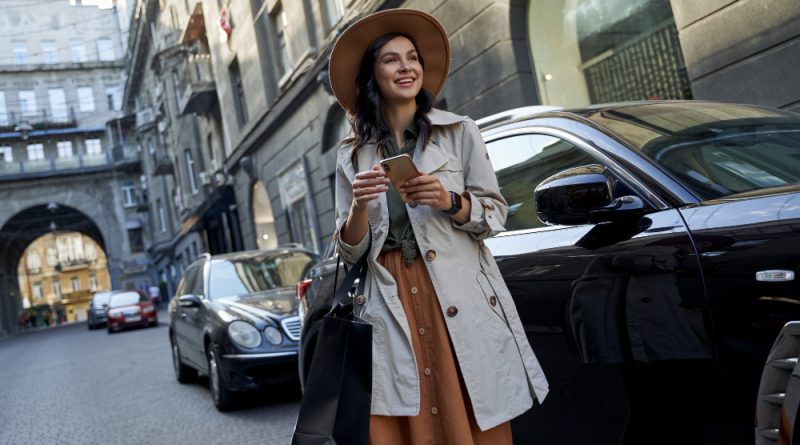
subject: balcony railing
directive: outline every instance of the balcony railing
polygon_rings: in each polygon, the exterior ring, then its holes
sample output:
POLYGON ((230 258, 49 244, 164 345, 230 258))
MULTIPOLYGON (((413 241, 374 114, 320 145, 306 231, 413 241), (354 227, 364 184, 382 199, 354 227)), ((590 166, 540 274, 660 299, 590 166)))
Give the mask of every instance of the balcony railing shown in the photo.
POLYGON ((78 172, 82 170, 95 169, 105 167, 111 168, 118 165, 135 163, 140 161, 140 155, 136 146, 116 146, 110 151, 97 154, 79 154, 69 157, 63 157, 35 160, 23 160, 8 162, 0 162, 0 179, 13 179, 30 175, 43 175, 70 172, 78 172))

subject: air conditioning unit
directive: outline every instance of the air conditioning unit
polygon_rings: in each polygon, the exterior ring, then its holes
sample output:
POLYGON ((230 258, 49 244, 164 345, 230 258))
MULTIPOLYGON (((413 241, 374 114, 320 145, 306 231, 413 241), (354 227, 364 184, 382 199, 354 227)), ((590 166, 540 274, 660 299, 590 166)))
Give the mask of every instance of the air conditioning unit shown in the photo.
POLYGON ((211 185, 212 183, 213 176, 207 172, 204 171, 199 173, 199 180, 202 185, 211 185))

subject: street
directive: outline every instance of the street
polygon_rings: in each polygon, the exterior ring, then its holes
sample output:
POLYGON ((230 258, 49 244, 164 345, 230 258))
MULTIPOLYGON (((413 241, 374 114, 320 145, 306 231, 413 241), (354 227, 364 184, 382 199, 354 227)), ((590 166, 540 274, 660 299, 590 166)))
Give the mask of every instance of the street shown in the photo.
POLYGON ((284 444, 289 442, 299 406, 300 395, 297 387, 271 389, 242 398, 241 408, 229 413, 219 413, 213 406, 205 377, 186 385, 177 384, 173 373, 167 334, 166 313, 161 312, 158 327, 131 330, 109 335, 105 329, 89 331, 84 323, 25 333, 0 341, 0 444, 178 444, 185 443, 242 444, 247 443, 284 444))

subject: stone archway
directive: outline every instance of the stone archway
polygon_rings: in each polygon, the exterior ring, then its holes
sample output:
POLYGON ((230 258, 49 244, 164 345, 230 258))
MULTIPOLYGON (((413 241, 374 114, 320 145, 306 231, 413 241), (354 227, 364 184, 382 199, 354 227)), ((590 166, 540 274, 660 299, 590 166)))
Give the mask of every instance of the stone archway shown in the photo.
MULTIPOLYGON (((0 265, 0 335, 15 331, 17 327, 17 318, 21 310, 20 292, 18 282, 17 267, 24 251, 34 240, 55 230, 78 232, 86 235, 93 239, 106 254, 109 260, 109 267, 113 284, 119 272, 113 265, 112 259, 123 257, 123 246, 118 242, 108 242, 112 240, 124 240, 119 231, 119 224, 108 224, 109 220, 96 223, 94 219, 88 216, 86 210, 97 210, 88 208, 95 200, 87 200, 78 207, 84 207, 83 211, 72 206, 53 202, 33 205, 18 211, 0 223, 0 265)), ((105 215, 106 220, 111 215, 105 215)))

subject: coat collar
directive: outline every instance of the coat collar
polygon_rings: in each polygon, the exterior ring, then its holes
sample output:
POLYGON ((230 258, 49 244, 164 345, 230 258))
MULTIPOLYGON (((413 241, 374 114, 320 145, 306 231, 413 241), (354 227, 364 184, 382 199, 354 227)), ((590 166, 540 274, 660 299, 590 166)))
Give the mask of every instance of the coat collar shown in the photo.
MULTIPOLYGON (((348 178, 352 181, 355 176, 355 172, 363 170, 366 165, 372 166, 377 161, 375 144, 365 144, 359 151, 360 156, 358 161, 362 168, 354 168, 350 160, 350 154, 351 146, 348 144, 342 144, 339 149, 338 154, 338 161, 344 170, 348 178)), ((431 172, 442 165, 448 158, 438 149, 436 140, 434 136, 423 154, 419 154, 420 150, 415 150, 414 161, 422 171, 431 172)), ((466 121, 468 117, 459 115, 443 110, 432 108, 427 115, 433 126, 447 126, 466 121)))

